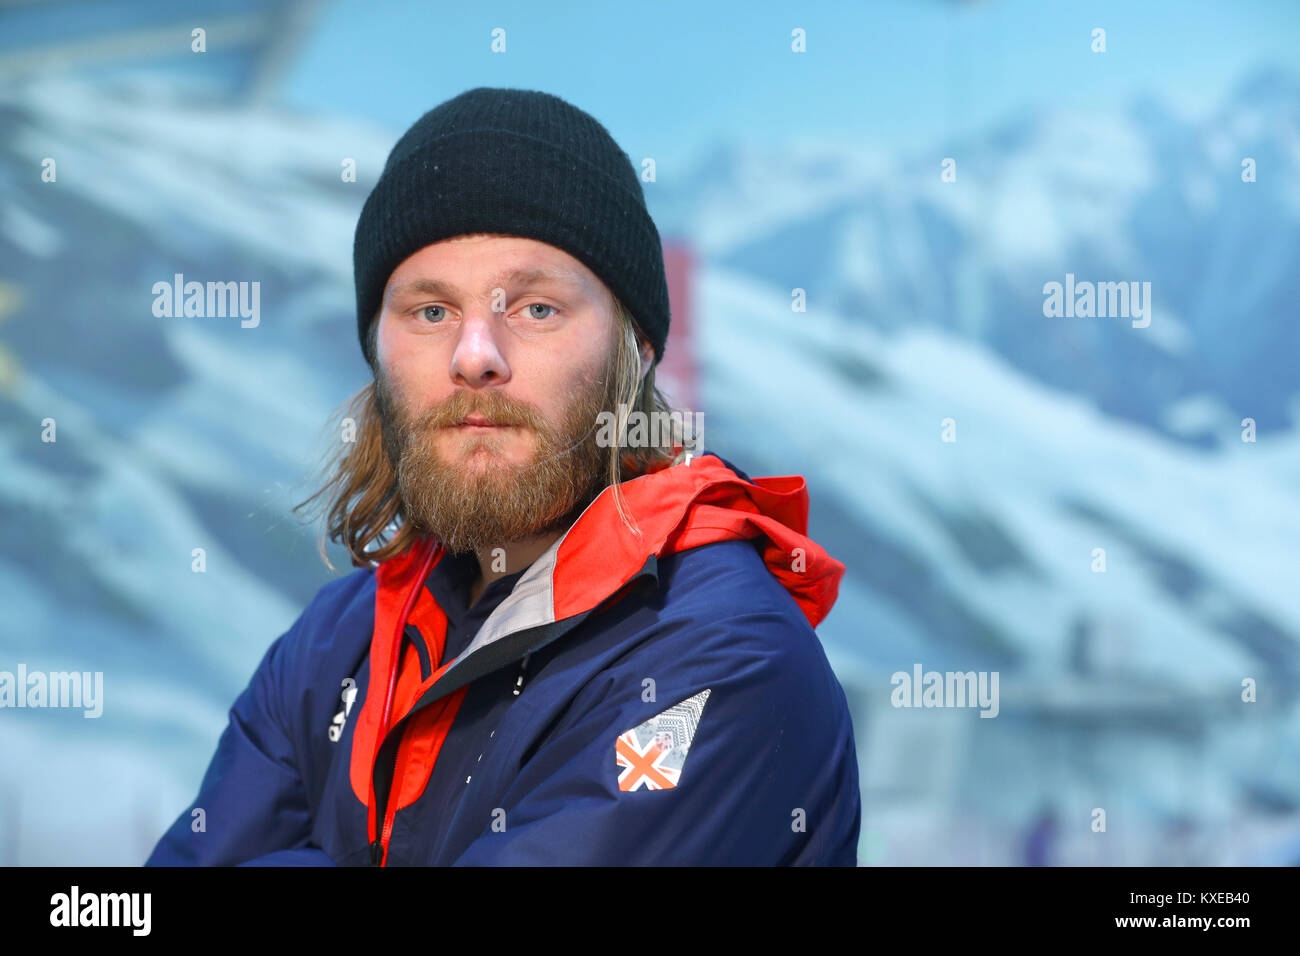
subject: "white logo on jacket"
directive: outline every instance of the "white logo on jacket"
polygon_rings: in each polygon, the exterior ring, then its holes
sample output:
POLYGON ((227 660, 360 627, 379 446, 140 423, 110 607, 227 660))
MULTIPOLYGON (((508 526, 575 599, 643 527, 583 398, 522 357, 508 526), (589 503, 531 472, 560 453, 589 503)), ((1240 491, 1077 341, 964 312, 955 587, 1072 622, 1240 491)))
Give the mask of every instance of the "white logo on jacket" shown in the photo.
POLYGON ((344 706, 342 710, 335 714, 328 730, 329 739, 333 742, 337 742, 341 737, 346 721, 357 692, 355 679, 349 677, 342 681, 342 691, 341 696, 344 706))

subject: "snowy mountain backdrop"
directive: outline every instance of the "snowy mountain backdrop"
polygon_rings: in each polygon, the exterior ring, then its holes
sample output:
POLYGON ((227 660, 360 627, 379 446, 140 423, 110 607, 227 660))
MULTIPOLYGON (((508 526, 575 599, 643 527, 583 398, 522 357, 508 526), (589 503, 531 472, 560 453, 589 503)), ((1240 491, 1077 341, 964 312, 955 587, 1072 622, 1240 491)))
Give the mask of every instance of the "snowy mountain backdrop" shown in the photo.
MULTIPOLYGON (((915 156, 808 143, 724 144, 645 186, 661 234, 691 243, 699 261, 692 312, 706 444, 753 475, 803 473, 811 486, 813 537, 849 567, 838 604, 819 631, 854 706, 864 793, 863 862, 1018 863, 1017 840, 1045 806, 1066 817, 1112 807, 1113 841, 1065 841, 1065 862, 1175 862, 1166 833, 1193 822, 1200 862, 1252 862, 1280 846, 1300 807, 1300 593, 1293 583, 1300 557, 1300 326, 1300 80, 1264 71, 1235 91, 1212 121, 1190 125, 1148 100, 1113 114, 1042 113, 915 156), (924 668, 1001 672, 1001 716, 892 709, 890 674, 924 668), (1043 316, 1043 286, 1070 273, 1082 280, 1151 282, 1153 322, 1043 316), (1241 704, 1242 679, 1258 681, 1259 703, 1241 704), (1256 160, 1258 181, 1242 182, 1242 158, 1256 160), (1258 441, 1242 442, 1242 418, 1256 421, 1258 441), (807 311, 791 310, 793 289, 805 290, 807 311), (946 157, 956 160, 956 181, 939 177, 946 157), (1094 573, 1094 548, 1106 550, 1106 573, 1094 573)), ((231 704, 268 646, 331 575, 290 507, 310 492, 330 413, 366 381, 352 317, 351 245, 356 216, 394 138, 393 131, 167 94, 152 87, 46 81, 8 89, 0 102, 0 669, 104 671, 105 713, 0 712, 0 863, 138 863, 195 792, 231 704), (179 273, 198 281, 260 281, 262 319, 155 317, 152 286, 179 273), (356 159, 358 182, 340 179, 342 159, 356 159), (208 570, 192 572, 192 549, 202 547, 208 570), (45 419, 56 421, 57 442, 40 441, 45 419), (54 183, 40 178, 45 158, 58 164, 54 183)))

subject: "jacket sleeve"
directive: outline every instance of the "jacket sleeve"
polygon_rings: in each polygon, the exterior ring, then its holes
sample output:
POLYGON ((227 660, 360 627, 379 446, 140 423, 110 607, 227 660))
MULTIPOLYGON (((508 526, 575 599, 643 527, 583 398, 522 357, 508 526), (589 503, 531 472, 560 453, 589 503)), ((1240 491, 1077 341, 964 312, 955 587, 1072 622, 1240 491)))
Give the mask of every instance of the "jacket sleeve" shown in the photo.
POLYGON ((146 862, 146 866, 230 865, 265 862, 261 865, 324 864, 328 859, 319 847, 310 847, 311 820, 306 790, 295 764, 295 753, 280 703, 287 699, 288 650, 302 620, 269 647, 247 687, 230 708, 228 725, 223 731, 196 798, 165 833, 146 862), (307 851, 280 856, 278 851, 307 851))
MULTIPOLYGON (((855 865, 861 813, 855 746, 847 702, 813 630, 778 613, 757 612, 690 627, 669 640, 648 642, 604 671, 578 694, 557 725, 533 751, 490 822, 453 865, 855 865), (675 786, 650 789, 615 758, 618 736, 707 688, 709 692, 675 786)), ((674 713, 653 729, 674 726, 674 713)))

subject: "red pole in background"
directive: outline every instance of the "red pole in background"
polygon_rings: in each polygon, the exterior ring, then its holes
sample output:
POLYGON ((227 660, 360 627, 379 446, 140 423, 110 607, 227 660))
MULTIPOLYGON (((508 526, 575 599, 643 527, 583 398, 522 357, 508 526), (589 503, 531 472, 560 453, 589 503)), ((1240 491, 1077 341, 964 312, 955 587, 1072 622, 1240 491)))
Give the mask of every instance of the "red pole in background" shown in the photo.
POLYGON ((662 244, 670 299, 671 321, 663 359, 656 368, 656 384, 666 395, 673 406, 684 411, 703 411, 699 404, 700 396, 697 375, 697 366, 693 328, 693 296, 695 257, 689 243, 683 239, 668 239, 662 244))

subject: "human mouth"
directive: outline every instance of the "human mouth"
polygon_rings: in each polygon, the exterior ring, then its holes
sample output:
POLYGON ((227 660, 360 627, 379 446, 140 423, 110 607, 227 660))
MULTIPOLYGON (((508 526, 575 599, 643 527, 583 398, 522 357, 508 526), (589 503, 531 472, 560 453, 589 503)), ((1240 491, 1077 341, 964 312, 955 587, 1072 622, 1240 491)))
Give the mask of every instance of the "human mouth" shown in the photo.
POLYGON ((512 427, 508 425, 495 423, 483 416, 479 415, 471 415, 454 427, 472 430, 483 430, 495 428, 501 428, 512 427))

